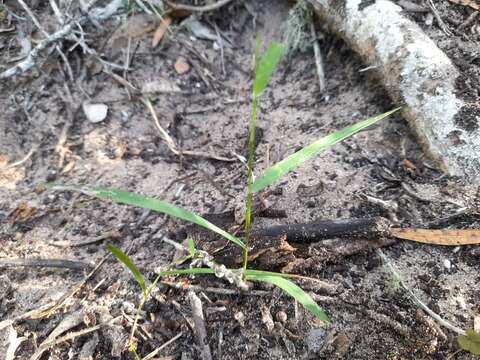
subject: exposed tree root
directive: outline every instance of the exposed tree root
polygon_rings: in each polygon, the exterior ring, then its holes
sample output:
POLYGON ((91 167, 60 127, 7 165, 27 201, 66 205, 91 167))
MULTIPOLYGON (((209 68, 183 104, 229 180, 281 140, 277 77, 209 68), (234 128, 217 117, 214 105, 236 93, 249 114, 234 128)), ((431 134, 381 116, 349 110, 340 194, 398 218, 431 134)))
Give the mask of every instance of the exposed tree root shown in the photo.
POLYGON ((322 21, 334 32, 344 39, 363 59, 368 65, 372 65, 379 74, 386 89, 394 101, 403 106, 403 114, 425 149, 444 171, 452 175, 464 176, 470 180, 478 182, 480 171, 480 160, 478 156, 480 148, 480 131, 478 125, 480 110, 478 104, 466 102, 465 95, 460 95, 462 86, 462 76, 450 60, 418 26, 404 16, 400 7, 388 0, 367 1, 361 0, 309 0, 322 21))

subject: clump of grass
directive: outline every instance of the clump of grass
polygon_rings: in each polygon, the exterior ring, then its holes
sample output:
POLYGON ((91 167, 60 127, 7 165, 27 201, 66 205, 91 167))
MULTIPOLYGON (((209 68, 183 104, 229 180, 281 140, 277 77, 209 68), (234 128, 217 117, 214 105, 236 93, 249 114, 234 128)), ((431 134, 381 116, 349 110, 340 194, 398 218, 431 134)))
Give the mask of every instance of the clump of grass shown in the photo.
POLYGON ((249 151, 249 156, 247 164, 248 171, 247 182, 247 192, 245 224, 245 242, 243 260, 243 269, 246 273, 248 260, 248 250, 251 228, 251 212, 253 191, 253 168, 255 133, 257 118, 257 109, 259 100, 261 95, 266 88, 271 77, 281 57, 284 50, 280 44, 274 43, 268 47, 263 57, 259 62, 260 41, 257 37, 255 53, 255 77, 252 94, 252 106, 250 126, 249 151))
POLYGON ((245 289, 243 280, 258 281, 270 283, 280 288, 300 303, 322 322, 329 324, 330 320, 322 309, 310 296, 289 279, 294 275, 248 269, 248 249, 251 227, 251 210, 253 193, 270 185, 287 173, 328 147, 387 117, 398 109, 393 110, 381 115, 361 122, 333 133, 309 145, 266 170, 255 180, 253 175, 254 153, 254 143, 258 105, 262 94, 267 87, 271 77, 284 53, 284 48, 281 44, 275 43, 269 45, 261 58, 259 52, 260 42, 257 38, 255 57, 255 77, 252 90, 252 106, 250 122, 250 129, 248 166, 245 224, 246 233, 244 241, 209 222, 198 215, 169 203, 152 198, 121 190, 95 187, 77 187, 53 186, 57 189, 79 191, 98 198, 112 201, 118 203, 149 209, 199 225, 222 236, 237 246, 243 248, 243 265, 241 269, 226 269, 223 265, 215 264, 212 257, 204 252, 195 249, 193 242, 189 240, 188 254, 183 260, 192 259, 210 268, 197 268, 179 269, 174 267, 160 273, 149 287, 143 276, 130 258, 120 250, 112 245, 108 245, 108 249, 132 272, 142 291, 142 298, 138 307, 130 343, 130 348, 136 359, 141 359, 136 352, 136 345, 133 340, 133 334, 142 307, 154 287, 162 276, 175 275, 195 274, 200 275, 213 274, 236 283, 241 289, 245 289))

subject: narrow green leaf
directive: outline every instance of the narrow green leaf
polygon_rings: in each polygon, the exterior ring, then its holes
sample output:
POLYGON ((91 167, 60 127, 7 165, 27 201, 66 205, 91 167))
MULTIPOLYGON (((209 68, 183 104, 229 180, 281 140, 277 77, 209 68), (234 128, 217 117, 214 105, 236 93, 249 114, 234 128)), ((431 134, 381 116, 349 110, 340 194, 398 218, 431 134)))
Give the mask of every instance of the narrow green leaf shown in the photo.
MULTIPOLYGON (((260 96, 267 86, 270 79, 279 62, 284 50, 283 46, 278 43, 271 43, 268 47, 263 56, 260 60, 256 66, 256 70, 255 79, 253 87, 253 96, 256 97, 260 96)), ((258 45, 258 39, 257 42, 258 45)))
POLYGON ((194 242, 192 238, 188 238, 187 241, 189 254, 192 258, 195 255, 196 251, 195 243, 194 242))
POLYGON ((335 132, 324 137, 296 152, 269 168, 260 176, 256 179, 253 185, 253 192, 258 192, 276 181, 284 175, 327 148, 351 136, 365 128, 372 125, 399 110, 401 108, 397 108, 383 114, 362 121, 358 123, 335 132))
POLYGON ((247 280, 251 280, 262 281, 270 283, 280 288, 294 298, 299 302, 314 315, 320 320, 327 324, 331 323, 327 316, 324 312, 312 298, 304 291, 298 286, 289 280, 284 278, 285 277, 270 275, 248 274, 248 270, 246 276, 247 280))
POLYGON ((466 331, 466 335, 459 335, 458 337, 458 341, 461 348, 475 355, 480 355, 480 333, 477 333, 473 330, 471 329, 466 331))
POLYGON ((136 279, 140 286, 144 294, 146 292, 146 288, 144 279, 140 272, 136 266, 128 256, 119 249, 114 246, 108 243, 107 247, 109 251, 129 269, 136 279))
POLYGON ((257 70, 260 58, 261 39, 259 35, 257 34, 255 41, 255 55, 254 62, 255 60, 254 73, 258 72, 257 71, 257 70))
POLYGON ((274 276, 286 278, 302 278, 302 276, 293 274, 283 273, 274 272, 261 270, 247 269, 246 272, 246 276, 274 276))
POLYGON ((201 217, 191 212, 166 202, 158 200, 154 198, 148 197, 131 192, 115 189, 97 187, 91 188, 58 187, 76 191, 80 191, 99 198, 113 201, 117 203, 136 206, 167 214, 167 215, 191 222, 217 233, 239 246, 243 248, 244 246, 243 242, 239 239, 201 217))

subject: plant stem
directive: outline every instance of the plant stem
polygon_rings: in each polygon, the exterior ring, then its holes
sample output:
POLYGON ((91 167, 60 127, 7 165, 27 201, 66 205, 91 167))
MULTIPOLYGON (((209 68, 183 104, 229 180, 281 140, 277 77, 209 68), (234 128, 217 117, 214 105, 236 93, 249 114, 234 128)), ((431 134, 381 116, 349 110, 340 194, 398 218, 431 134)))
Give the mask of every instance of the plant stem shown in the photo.
POLYGON ((248 171, 247 188, 247 204, 246 208, 245 229, 245 242, 243 256, 243 271, 244 277, 246 272, 248 261, 248 249, 250 237, 251 223, 251 214, 252 200, 253 190, 252 192, 253 184, 253 170, 254 150, 255 134, 257 115, 257 111, 258 97, 254 95, 253 98, 251 118, 250 132, 249 147, 249 156, 247 164, 248 171))
POLYGON ((140 360, 142 358, 138 354, 136 350, 137 345, 135 342, 134 337, 141 311, 146 301, 160 279, 163 274, 165 273, 161 272, 155 279, 154 281, 146 290, 142 292, 143 296, 137 308, 133 325, 132 326, 131 332, 129 340, 129 345, 130 349, 134 356, 136 360, 140 360))
POLYGON ((136 312, 129 339, 129 347, 136 360, 137 360, 141 359, 136 350, 137 350, 137 345, 134 339, 135 333, 140 315, 140 313, 146 300, 148 295, 144 293, 140 302, 137 308, 136 312))

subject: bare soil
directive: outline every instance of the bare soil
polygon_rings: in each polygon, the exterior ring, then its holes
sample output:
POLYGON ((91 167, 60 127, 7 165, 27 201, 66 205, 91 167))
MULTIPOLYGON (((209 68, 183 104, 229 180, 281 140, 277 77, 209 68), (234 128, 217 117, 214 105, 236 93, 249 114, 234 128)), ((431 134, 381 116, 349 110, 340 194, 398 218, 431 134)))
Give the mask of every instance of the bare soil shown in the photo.
MULTIPOLYGON (((106 254, 107 240, 127 252, 147 278, 154 279, 156 269, 171 263, 176 250, 161 239, 166 236, 181 243, 187 234, 193 235, 201 248, 212 250, 220 240, 201 237, 196 229, 158 214, 102 201, 78 193, 43 191, 38 187, 51 181, 71 185, 98 185, 116 187, 162 199, 207 216, 234 211, 243 200, 246 177, 245 165, 238 161, 230 162, 174 155, 163 141, 147 107, 78 48, 67 53, 74 80, 68 79, 68 71, 55 52, 27 74, 0 81, 0 258, 66 259, 85 262, 90 266, 83 270, 13 267, 0 268, 0 321, 14 318, 58 299, 77 285, 106 254), (109 105, 106 120, 94 124, 86 118, 81 106, 84 101, 109 105), (66 246, 103 236, 109 239, 84 246, 66 246), (31 152, 31 156, 20 165, 7 167, 31 152)), ((473 355, 460 351, 454 333, 436 326, 393 281, 373 249, 381 245, 378 239, 335 239, 306 245, 290 243, 298 252, 288 252, 281 262, 271 252, 251 265, 257 269, 285 270, 319 279, 323 282, 301 281, 301 285, 315 297, 333 322, 328 328, 279 290, 255 283, 255 290, 268 290, 267 295, 240 294, 227 296, 207 291, 209 287, 235 289, 216 277, 170 278, 170 282, 200 285, 209 345, 215 359, 474 359, 473 355), (269 316, 274 322, 274 329, 267 328, 269 316)), ((181 91, 150 96, 160 122, 182 148, 230 158, 246 156, 255 33, 260 34, 264 43, 280 40, 291 3, 265 0, 257 2, 235 2, 198 19, 228 39, 221 52, 210 40, 196 39, 184 28, 176 27, 155 50, 151 48, 151 32, 144 31, 155 21, 144 14, 115 17, 102 27, 85 26, 92 45, 110 61, 123 64, 129 47, 130 71, 115 71, 138 88, 151 81, 162 79, 179 87, 181 91), (190 71, 180 76, 173 66, 180 55, 189 61, 190 71)), ((255 218, 253 227, 331 219, 383 216, 403 226, 476 228, 479 224, 477 188, 438 172, 425 155, 399 114, 325 151, 273 186, 268 199, 275 209, 285 209, 286 219, 255 218)), ((327 93, 319 93, 312 49, 283 60, 260 104, 256 172, 328 133, 394 107, 371 71, 338 39, 326 33, 321 41, 327 82, 327 93)), ((16 321, 13 326, 19 337, 27 337, 15 353, 20 360, 30 358, 40 343, 70 314, 83 315, 70 331, 78 331, 118 317, 116 324, 56 345, 43 354, 43 359, 131 359, 127 341, 141 290, 129 272, 111 256, 83 287, 52 315, 16 321)), ((448 248, 395 240, 383 250, 418 297, 439 315, 462 329, 473 328, 474 317, 480 317, 479 249, 474 246, 448 248)), ((162 285, 141 314, 138 350, 142 357, 178 334, 183 335, 159 352, 157 359, 199 359, 186 291, 162 285)), ((458 89, 468 89, 478 107, 480 92, 480 28, 478 19, 464 25, 474 10, 445 1, 434 1, 440 15, 453 34, 447 37, 435 21, 425 23, 429 13, 409 13, 464 72, 458 89)), ((1 11, 0 29, 15 25, 15 30, 0 33, 0 71, 14 64, 11 60, 22 54, 20 39, 38 39, 42 37, 16 1, 4 1, 14 18, 1 11)), ((56 21, 47 3, 33 1, 31 7, 46 29, 55 29, 56 21)), ((0 331, 0 353, 4 354, 8 346, 7 327, 0 331)), ((464 124, 468 127, 478 127, 478 117, 464 124)), ((73 44, 67 41, 62 45, 65 52, 73 44)))

